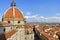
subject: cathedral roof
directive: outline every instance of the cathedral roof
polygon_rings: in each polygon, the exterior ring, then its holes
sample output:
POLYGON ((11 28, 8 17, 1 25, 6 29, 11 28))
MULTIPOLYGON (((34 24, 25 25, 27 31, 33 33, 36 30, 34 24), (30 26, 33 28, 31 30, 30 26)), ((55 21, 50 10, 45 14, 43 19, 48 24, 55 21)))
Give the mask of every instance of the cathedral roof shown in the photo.
POLYGON ((3 18, 24 18, 22 12, 18 9, 16 7, 16 3, 13 1, 12 0, 11 7, 4 13, 3 18))
POLYGON ((6 11, 5 14, 3 15, 3 18, 24 18, 21 12, 21 11, 19 11, 17 8, 14 8, 14 10, 13 10, 13 8, 11 8, 6 11), (14 11, 14 12, 13 12, 14 11))

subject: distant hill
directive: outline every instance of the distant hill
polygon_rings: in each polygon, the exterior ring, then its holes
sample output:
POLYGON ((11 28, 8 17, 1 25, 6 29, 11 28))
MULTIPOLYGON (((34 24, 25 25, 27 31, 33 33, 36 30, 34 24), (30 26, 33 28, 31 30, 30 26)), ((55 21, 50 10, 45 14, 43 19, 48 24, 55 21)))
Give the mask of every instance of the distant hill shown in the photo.
POLYGON ((53 23, 41 22, 27 22, 27 24, 60 24, 60 23, 57 23, 53 22, 55 23, 51 22, 53 23))

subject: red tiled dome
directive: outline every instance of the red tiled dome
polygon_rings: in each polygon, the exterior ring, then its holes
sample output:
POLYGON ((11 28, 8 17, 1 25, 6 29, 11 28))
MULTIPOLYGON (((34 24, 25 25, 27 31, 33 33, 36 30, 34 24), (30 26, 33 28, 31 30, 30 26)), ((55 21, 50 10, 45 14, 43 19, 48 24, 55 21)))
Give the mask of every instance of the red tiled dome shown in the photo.
POLYGON ((9 9, 8 9, 3 16, 3 18, 24 18, 21 12, 22 11, 20 11, 16 8, 15 7, 13 11, 13 7, 9 9), (14 10, 14 14, 13 12, 14 10))

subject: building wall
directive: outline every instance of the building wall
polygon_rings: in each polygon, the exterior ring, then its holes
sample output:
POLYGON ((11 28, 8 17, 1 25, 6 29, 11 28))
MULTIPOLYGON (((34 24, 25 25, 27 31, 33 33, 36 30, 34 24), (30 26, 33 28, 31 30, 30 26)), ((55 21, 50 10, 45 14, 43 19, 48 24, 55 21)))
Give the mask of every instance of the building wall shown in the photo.
MULTIPOLYGON (((2 22, 8 22, 10 20, 5 20, 2 22)), ((10 21, 11 24, 13 24, 13 21, 10 21)))
POLYGON ((13 34, 11 37, 7 38, 7 40, 17 40, 16 36, 17 37, 17 35, 16 34, 18 33, 13 34))
POLYGON ((10 21, 11 24, 18 25, 25 25, 25 20, 17 19, 13 20, 15 19, 7 18, 6 18, 2 20, 4 21, 2 22, 6 22, 10 21), (17 22, 20 21, 20 23, 17 22))
POLYGON ((34 40, 34 34, 33 33, 31 34, 27 34, 25 40, 34 40))
POLYGON ((5 27, 5 33, 6 33, 12 30, 11 27, 5 27))
POLYGON ((25 22, 24 21, 20 21, 20 23, 17 22, 19 21, 14 21, 14 24, 17 25, 25 25, 25 22))
POLYGON ((0 29, 0 34, 3 34, 4 32, 4 27, 1 26, 0 29))
POLYGON ((20 28, 16 30, 18 31, 9 38, 6 40, 25 40, 25 29, 24 28, 20 28))
POLYGON ((20 40, 25 40, 25 30, 26 29, 22 28, 19 30, 20 34, 19 37, 20 35, 20 40))
MULTIPOLYGON (((16 30, 18 31, 12 35, 8 38, 6 39, 9 40, 34 40, 34 33, 28 34, 27 35, 25 31, 27 30, 23 27, 21 28, 17 28, 16 30)), ((0 33, 2 31, 4 34, 4 28, 5 28, 5 32, 8 32, 14 29, 11 27, 13 27, 15 26, 11 26, 9 27, 8 25, 8 27, 0 27, 0 33)))
POLYGON ((24 27, 20 28, 15 28, 19 25, 25 25, 25 20, 21 20, 20 19, 20 23, 18 23, 19 20, 14 20, 14 22, 11 18, 11 20, 9 19, 5 20, 4 18, 3 22, 8 22, 9 20, 12 25, 17 25, 17 26, 5 27, 6 31, 7 32, 8 32, 13 29, 16 29, 18 31, 7 39, 8 40, 34 40, 34 33, 32 33, 31 32, 32 32, 32 29, 28 29, 29 31, 29 33, 31 33, 31 34, 28 35, 28 34, 26 34, 25 30, 26 31, 24 27))
POLYGON ((3 26, 1 26, 0 29, 0 33, 5 33, 11 31, 11 27, 7 26, 9 27, 3 26))

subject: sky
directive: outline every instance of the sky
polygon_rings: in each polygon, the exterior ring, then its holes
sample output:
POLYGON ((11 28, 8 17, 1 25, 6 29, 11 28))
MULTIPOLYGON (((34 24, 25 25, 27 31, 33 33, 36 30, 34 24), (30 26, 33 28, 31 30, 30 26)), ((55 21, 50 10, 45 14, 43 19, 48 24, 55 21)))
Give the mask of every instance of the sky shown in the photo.
MULTIPOLYGON (((27 21, 37 21, 40 22, 40 21, 42 22, 41 20, 44 20, 43 22, 45 22, 45 20, 47 20, 47 22, 53 22, 53 20, 56 20, 54 22, 59 22, 59 21, 57 21, 57 20, 60 20, 60 0, 15 0, 16 3, 16 7, 22 11, 25 17, 27 18, 27 21), (29 19, 29 20, 28 20, 29 19), (30 19, 31 19, 31 20, 30 19), (33 20, 34 19, 34 20, 33 20), (37 20, 36 20, 37 19, 37 20)), ((5 11, 10 7, 12 0, 0 0, 0 19, 2 17, 5 11)))

